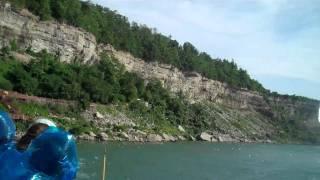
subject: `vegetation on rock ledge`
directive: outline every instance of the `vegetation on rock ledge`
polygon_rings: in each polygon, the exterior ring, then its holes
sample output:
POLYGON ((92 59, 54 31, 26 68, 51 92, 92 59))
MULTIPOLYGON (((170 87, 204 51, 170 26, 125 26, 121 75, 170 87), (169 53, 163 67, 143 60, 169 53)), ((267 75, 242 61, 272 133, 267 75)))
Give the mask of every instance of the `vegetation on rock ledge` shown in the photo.
POLYGON ((31 95, 60 99, 73 100, 77 101, 80 109, 86 109, 90 102, 94 102, 104 104, 112 104, 127 105, 128 109, 136 117, 141 117, 149 123, 159 124, 164 126, 168 123, 174 126, 183 125, 195 133, 198 133, 209 128, 207 122, 210 121, 207 111, 198 104, 190 104, 181 96, 172 95, 168 90, 164 89, 159 81, 155 80, 146 82, 134 73, 125 72, 124 67, 108 56, 102 54, 100 62, 91 66, 84 65, 76 62, 68 64, 60 62, 56 57, 45 52, 36 53, 28 51, 34 58, 29 63, 25 64, 16 60, 8 53, 0 58, 0 67, 5 67, 0 73, 0 89, 12 90, 31 95))
POLYGON ((157 61, 162 63, 171 64, 184 71, 196 71, 209 78, 225 82, 234 87, 246 88, 252 90, 262 92, 267 92, 260 83, 252 79, 245 70, 240 68, 233 62, 223 59, 212 59, 207 53, 198 51, 192 44, 187 42, 181 45, 170 37, 165 36, 146 26, 135 23, 130 23, 127 18, 109 9, 86 1, 74 0, 8 0, 17 8, 27 8, 33 13, 39 16, 43 20, 55 19, 61 22, 67 23, 71 25, 80 27, 94 34, 98 42, 113 45, 115 48, 130 52, 132 54, 147 61, 157 61))

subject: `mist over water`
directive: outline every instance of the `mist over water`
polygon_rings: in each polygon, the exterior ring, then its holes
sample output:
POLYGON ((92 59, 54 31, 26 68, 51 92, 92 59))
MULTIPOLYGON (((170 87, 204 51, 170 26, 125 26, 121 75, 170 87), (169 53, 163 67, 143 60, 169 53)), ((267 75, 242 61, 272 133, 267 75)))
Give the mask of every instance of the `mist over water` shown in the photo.
MULTIPOLYGON (((315 180, 320 179, 320 146, 294 145, 251 144, 216 144, 193 142, 188 143, 148 144, 114 143, 107 143, 107 179, 126 180, 231 180, 282 180, 286 179, 295 180, 315 180)), ((78 175, 78 179, 82 180, 89 179, 101 179, 102 169, 103 155, 105 144, 89 143, 79 143, 79 153, 81 165, 81 169, 78 175)))

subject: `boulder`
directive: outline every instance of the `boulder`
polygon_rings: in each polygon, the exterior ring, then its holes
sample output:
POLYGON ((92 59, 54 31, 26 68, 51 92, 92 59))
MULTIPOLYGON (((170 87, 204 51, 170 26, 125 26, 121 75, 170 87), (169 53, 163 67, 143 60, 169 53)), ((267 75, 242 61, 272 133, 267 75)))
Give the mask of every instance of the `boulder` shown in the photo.
POLYGON ((257 141, 258 140, 253 140, 246 138, 242 138, 238 140, 240 141, 238 142, 245 143, 252 143, 257 141))
POLYGON ((129 135, 127 133, 123 132, 121 132, 120 136, 126 139, 129 139, 129 135))
POLYGON ((184 132, 185 132, 185 129, 180 125, 179 124, 178 129, 179 131, 184 132))
POLYGON ((168 135, 165 133, 163 133, 162 136, 164 141, 170 141, 170 139, 169 135, 168 135))
POLYGON ((97 112, 94 114, 95 117, 99 119, 103 119, 104 117, 101 113, 97 112))
POLYGON ((162 134, 163 140, 168 142, 169 141, 173 142, 177 140, 176 139, 174 136, 166 134, 167 133, 164 133, 162 134))
POLYGON ((217 140, 211 135, 206 132, 203 132, 198 136, 199 140, 211 142, 216 142, 217 140))
POLYGON ((150 142, 161 142, 163 140, 161 136, 157 134, 150 134, 147 136, 147 140, 150 142))
POLYGON ((7 91, 3 91, 3 93, 5 96, 9 95, 9 92, 7 91))
POLYGON ((194 141, 196 141, 196 138, 191 135, 189 135, 189 140, 194 141))
POLYGON ((115 137, 117 136, 113 137, 113 140, 116 141, 121 141, 119 142, 125 141, 125 139, 121 137, 115 137))
POLYGON ((131 142, 137 142, 138 141, 138 137, 137 137, 133 135, 129 134, 129 136, 128 140, 131 142))
POLYGON ((146 132, 139 130, 137 130, 136 133, 143 136, 146 136, 148 134, 146 132))
POLYGON ((103 141, 107 141, 108 139, 108 135, 106 133, 102 132, 100 133, 99 133, 97 137, 99 138, 99 140, 103 141))
POLYGON ((225 134, 223 135, 219 135, 218 137, 218 141, 221 142, 232 142, 237 141, 230 136, 231 135, 225 134))
POLYGON ((269 144, 273 143, 272 140, 268 139, 264 142, 269 144))
POLYGON ((93 137, 87 134, 82 134, 78 136, 78 139, 83 140, 87 140, 91 141, 95 140, 95 137, 93 137))
POLYGON ((178 139, 181 141, 185 141, 187 139, 183 136, 178 136, 178 139))
POLYGON ((95 133, 91 132, 89 132, 89 136, 93 137, 94 139, 97 135, 95 133))

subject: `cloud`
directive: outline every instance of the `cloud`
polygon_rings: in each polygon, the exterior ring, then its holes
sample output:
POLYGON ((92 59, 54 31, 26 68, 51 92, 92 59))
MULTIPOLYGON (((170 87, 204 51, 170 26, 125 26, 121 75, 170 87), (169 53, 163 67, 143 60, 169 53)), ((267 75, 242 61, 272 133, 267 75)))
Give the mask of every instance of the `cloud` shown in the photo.
POLYGON ((182 43, 186 41, 192 42, 201 51, 206 51, 214 57, 233 59, 242 67, 246 69, 255 78, 263 76, 275 76, 289 79, 299 79, 298 83, 303 80, 313 83, 320 83, 320 51, 318 50, 320 46, 320 3, 316 0, 300 1, 302 0, 230 0, 226 1, 218 0, 160 0, 156 1, 144 0, 94 0, 93 2, 115 9, 122 14, 129 17, 129 20, 148 25, 150 27, 156 27, 162 34, 171 35, 175 39, 182 43))

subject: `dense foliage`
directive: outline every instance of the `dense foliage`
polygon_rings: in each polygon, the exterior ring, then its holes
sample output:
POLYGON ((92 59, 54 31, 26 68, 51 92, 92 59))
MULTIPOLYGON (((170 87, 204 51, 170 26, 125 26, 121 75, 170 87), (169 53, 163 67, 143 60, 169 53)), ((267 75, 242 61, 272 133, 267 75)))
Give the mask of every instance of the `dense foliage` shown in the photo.
POLYGON ((43 51, 39 53, 28 52, 35 58, 26 64, 17 61, 8 54, 0 57, 0 67, 6 67, 0 70, 0 89, 12 90, 31 95, 54 98, 73 100, 79 101, 79 108, 86 108, 89 102, 96 102, 104 104, 117 104, 122 105, 127 104, 129 109, 136 115, 143 117, 152 123, 161 124, 169 123, 172 125, 182 124, 196 131, 207 128, 204 122, 210 117, 206 117, 206 110, 197 104, 191 105, 186 102, 183 97, 171 95, 168 90, 164 89, 161 83, 157 80, 146 82, 133 73, 124 72, 124 67, 108 56, 104 55, 99 63, 91 66, 84 65, 80 63, 74 63, 68 64, 62 63, 54 56, 43 51))
POLYGON ((143 25, 139 25, 136 23, 130 23, 127 18, 107 8, 101 6, 78 0, 9 0, 16 8, 27 8, 32 12, 37 15, 43 20, 48 20, 53 18, 59 21, 80 27, 94 34, 99 42, 112 44, 115 48, 127 51, 138 57, 148 61, 157 61, 173 65, 184 71, 196 71, 209 78, 225 82, 232 86, 244 88, 261 92, 266 91, 261 84, 251 78, 246 71, 240 68, 233 62, 225 60, 211 58, 207 53, 199 52, 192 44, 187 42, 181 45, 175 40, 156 32, 156 30, 143 25))

